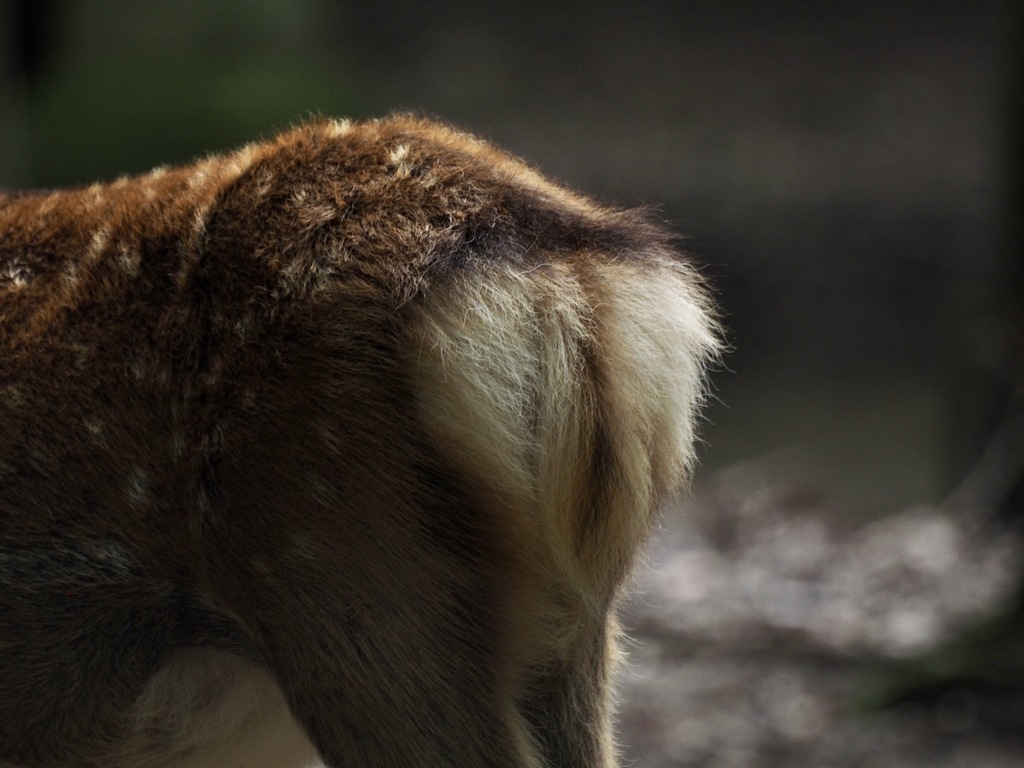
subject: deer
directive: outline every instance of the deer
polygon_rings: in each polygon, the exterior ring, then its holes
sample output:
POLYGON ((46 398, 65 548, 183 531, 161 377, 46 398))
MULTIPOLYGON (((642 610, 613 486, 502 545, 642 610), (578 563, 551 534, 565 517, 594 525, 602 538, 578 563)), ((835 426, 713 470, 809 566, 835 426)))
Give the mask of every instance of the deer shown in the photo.
POLYGON ((526 163, 478 138, 426 117, 398 115, 365 122, 316 118, 235 151, 86 188, 0 193, 0 766, 7 768, 403 767, 612 768, 618 760, 612 725, 614 672, 620 653, 619 603, 661 505, 692 478, 699 417, 722 338, 711 294, 697 266, 649 211, 608 207, 548 180, 526 163))

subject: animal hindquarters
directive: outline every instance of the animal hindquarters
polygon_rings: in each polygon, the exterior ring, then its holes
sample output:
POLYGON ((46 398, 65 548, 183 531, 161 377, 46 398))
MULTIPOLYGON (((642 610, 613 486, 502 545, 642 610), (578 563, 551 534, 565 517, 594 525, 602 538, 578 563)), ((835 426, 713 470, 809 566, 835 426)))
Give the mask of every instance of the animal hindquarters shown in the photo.
POLYGON ((661 499, 686 477, 704 368, 717 343, 699 279, 661 230, 642 215, 603 207, 550 183, 515 158, 446 126, 402 116, 363 123, 317 121, 237 152, 86 189, 0 196, 0 578, 0 732, 0 761, 43 768, 67 765, 180 768, 201 751, 233 760, 274 731, 266 722, 297 723, 326 765, 349 768, 423 767, 602 768, 613 765, 608 676, 616 656, 615 602, 661 499))

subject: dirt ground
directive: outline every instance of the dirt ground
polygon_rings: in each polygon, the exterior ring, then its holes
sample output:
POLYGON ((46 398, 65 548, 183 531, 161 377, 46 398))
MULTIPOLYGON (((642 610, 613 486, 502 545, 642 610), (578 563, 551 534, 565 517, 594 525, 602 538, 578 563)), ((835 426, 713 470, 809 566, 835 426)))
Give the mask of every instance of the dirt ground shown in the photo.
POLYGON ((1024 764, 1024 694, 954 688, 928 700, 885 708, 868 706, 886 678, 882 671, 948 639, 994 610, 1010 591, 1024 559, 1019 541, 976 525, 977 512, 920 506, 870 523, 853 525, 809 489, 772 487, 757 461, 719 472, 668 515, 655 539, 624 618, 630 634, 628 663, 621 676, 620 734, 626 766, 726 768, 1018 768, 1024 764))

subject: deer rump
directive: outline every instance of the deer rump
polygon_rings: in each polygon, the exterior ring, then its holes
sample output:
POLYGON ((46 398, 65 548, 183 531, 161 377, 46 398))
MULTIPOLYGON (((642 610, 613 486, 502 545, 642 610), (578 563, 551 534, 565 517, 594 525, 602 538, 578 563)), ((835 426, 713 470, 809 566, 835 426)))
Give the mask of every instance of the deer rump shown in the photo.
POLYGON ((514 158, 444 125, 399 116, 360 124, 318 121, 228 155, 87 189, 0 196, 0 764, 15 766, 106 766, 307 765, 318 757, 331 766, 614 766, 608 676, 616 655, 615 602, 659 503, 688 475, 706 365, 718 346, 708 301, 693 268, 645 214, 608 209, 554 185, 514 158))

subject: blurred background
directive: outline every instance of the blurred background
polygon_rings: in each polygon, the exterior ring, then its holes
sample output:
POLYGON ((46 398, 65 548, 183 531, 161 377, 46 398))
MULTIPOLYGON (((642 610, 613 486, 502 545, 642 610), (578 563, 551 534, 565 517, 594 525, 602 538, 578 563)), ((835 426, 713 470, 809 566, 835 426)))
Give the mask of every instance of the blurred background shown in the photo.
POLYGON ((624 742, 644 765, 1024 765, 1013 731, 1024 732, 1024 702, 1003 697, 994 709, 966 682, 925 707, 845 725, 863 673, 954 639, 1012 598, 1019 563, 1024 435, 1020 390, 1024 328, 1024 260, 1021 247, 1021 15, 1009 0, 900 0, 888 3, 765 3, 748 0, 637 2, 311 0, 0 0, 0 186, 16 188, 84 184, 242 144, 316 114, 361 117, 408 109, 434 115, 492 139, 559 180, 612 204, 656 206, 713 281, 733 351, 715 376, 696 490, 668 516, 629 616, 642 640, 625 683, 624 742), (1020 713, 1005 729, 991 729, 995 711, 1020 713), (754 649, 772 658, 744 667, 754 649))

